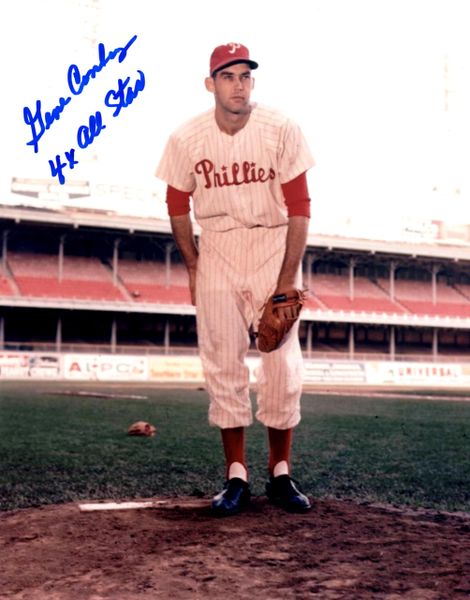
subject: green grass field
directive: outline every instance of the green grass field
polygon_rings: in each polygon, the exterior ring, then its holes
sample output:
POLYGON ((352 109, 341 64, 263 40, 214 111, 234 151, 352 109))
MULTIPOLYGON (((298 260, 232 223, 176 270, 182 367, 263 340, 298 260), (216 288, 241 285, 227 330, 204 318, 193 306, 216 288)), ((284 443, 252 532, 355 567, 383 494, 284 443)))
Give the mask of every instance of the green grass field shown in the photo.
MULTIPOLYGON (((0 510, 7 510, 80 500, 145 498, 187 495, 210 498, 223 484, 224 469, 218 429, 207 426, 207 394, 199 390, 160 389, 138 386, 94 386, 82 384, 16 384, 2 382, 0 390, 0 510), (155 438, 134 438, 126 435, 127 427, 136 420, 148 420, 158 428, 155 438), (111 399, 80 395, 60 395, 61 391, 98 390, 124 395, 138 395, 143 397, 111 399)), ((405 506, 470 512, 470 401, 411 400, 399 397, 385 398, 334 396, 306 392, 303 397, 303 418, 294 439, 293 473, 307 493, 319 498, 332 497, 405 506)), ((247 432, 247 447, 253 494, 264 494, 267 452, 264 428, 256 422, 247 432)))

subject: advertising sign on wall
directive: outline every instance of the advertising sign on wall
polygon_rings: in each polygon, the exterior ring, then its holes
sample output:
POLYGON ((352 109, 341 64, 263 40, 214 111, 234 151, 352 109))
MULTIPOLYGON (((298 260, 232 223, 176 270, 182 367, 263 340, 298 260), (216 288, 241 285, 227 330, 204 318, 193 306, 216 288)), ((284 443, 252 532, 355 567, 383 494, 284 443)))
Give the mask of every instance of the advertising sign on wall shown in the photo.
POLYGON ((64 377, 68 379, 94 381, 132 381, 136 380, 145 381, 148 379, 148 360, 146 356, 115 355, 95 354, 66 354, 64 357, 64 377))
POLYGON ((204 378, 200 359, 196 356, 183 357, 171 356, 151 356, 149 359, 149 381, 174 382, 197 382, 203 382, 204 378))
POLYGON ((309 360, 304 362, 304 381, 306 384, 323 383, 340 383, 363 384, 367 383, 364 363, 349 361, 329 361, 325 360, 319 361, 309 360))
POLYGON ((367 380, 369 384, 426 385, 439 386, 454 385, 460 385, 470 382, 470 377, 463 378, 462 365, 454 363, 436 363, 402 362, 372 362, 366 363, 367 375, 367 380))
POLYGON ((5 378, 25 378, 28 376, 29 354, 17 352, 0 352, 0 377, 5 378))
POLYGON ((11 352, 0 352, 0 378, 9 379, 36 379, 57 378, 61 376, 60 356, 53 354, 33 353, 11 352))
MULTIPOLYGON (((133 381, 147 382, 204 384, 204 374, 199 356, 181 356, 163 355, 153 356, 90 354, 64 354, 31 352, 1 351, 0 356, 0 380, 62 380, 120 382, 133 381)), ((304 360, 304 385, 341 384, 381 386, 446 387, 470 387, 470 364, 454 363, 334 360, 304 360)), ((260 366, 260 358, 255 356, 246 358, 250 384, 256 385, 257 373, 260 366)))

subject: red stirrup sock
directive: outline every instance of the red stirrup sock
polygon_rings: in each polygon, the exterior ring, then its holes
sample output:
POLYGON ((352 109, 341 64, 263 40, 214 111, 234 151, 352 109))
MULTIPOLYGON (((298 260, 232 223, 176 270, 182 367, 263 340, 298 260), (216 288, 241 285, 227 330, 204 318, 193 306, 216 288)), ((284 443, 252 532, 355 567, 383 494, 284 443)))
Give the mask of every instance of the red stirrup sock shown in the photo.
POLYGON ((226 467, 226 478, 229 479, 234 477, 238 477, 246 481, 247 481, 248 475, 245 460, 245 431, 244 427, 239 427, 235 428, 231 428, 221 429, 221 433, 225 457, 226 467))
POLYGON ((269 471, 270 475, 274 475, 289 474, 290 470, 290 460, 293 430, 292 428, 283 430, 268 427, 269 453, 269 471), (275 473, 275 467, 278 466, 275 473))

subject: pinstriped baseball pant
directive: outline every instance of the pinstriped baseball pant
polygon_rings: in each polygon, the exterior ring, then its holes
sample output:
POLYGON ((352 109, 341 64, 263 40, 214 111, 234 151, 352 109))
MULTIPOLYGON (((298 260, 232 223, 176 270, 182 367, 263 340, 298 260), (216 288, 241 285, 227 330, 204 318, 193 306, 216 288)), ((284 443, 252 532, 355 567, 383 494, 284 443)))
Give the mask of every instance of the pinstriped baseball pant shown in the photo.
MULTIPOLYGON (((197 324, 199 349, 210 400, 209 411, 209 423, 220 428, 230 428, 250 425, 253 420, 249 389, 249 370, 244 360, 250 344, 249 329, 252 324, 256 327, 263 305, 274 289, 284 254, 287 226, 264 228, 239 229, 222 232, 203 231, 200 239, 196 291, 197 324)), ((260 353, 261 361, 256 373, 257 387, 257 403, 256 418, 266 426, 284 430, 296 426, 300 420, 300 404, 303 364, 298 335, 298 320, 292 328, 282 346, 271 353, 260 353)), ((297 284, 301 284, 301 271, 297 284)))

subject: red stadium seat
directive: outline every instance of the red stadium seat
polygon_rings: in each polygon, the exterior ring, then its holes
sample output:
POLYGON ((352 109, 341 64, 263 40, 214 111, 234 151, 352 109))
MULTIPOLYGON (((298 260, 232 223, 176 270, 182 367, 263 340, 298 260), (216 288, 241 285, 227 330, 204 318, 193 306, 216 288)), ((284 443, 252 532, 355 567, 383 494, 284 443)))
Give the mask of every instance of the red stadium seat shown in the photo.
POLYGON ((0 273, 0 296, 12 296, 14 295, 14 291, 10 282, 5 276, 0 273))
POLYGON ((137 302, 144 302, 167 304, 191 304, 186 268, 181 263, 171 264, 168 270, 164 261, 141 261, 121 260, 119 264, 118 271, 119 277, 133 299, 137 302))
POLYGON ((40 277, 20 276, 15 278, 22 296, 92 300, 122 301, 126 300, 121 291, 110 282, 97 281, 80 279, 65 279, 61 281, 46 277, 40 277))
POLYGON ((349 277, 344 275, 322 274, 316 274, 312 276, 312 290, 315 296, 326 308, 336 311, 345 311, 402 314, 408 312, 399 304, 391 300, 387 292, 378 285, 368 279, 361 277, 354 277, 354 297, 350 298, 350 288, 349 277))
POLYGON ((62 265, 62 276, 59 280, 59 257, 55 255, 20 253, 8 253, 8 263, 13 274, 20 293, 24 296, 92 300, 123 301, 127 299, 121 291, 113 283, 110 271, 96 258, 65 256, 62 265))
POLYGON ((157 285, 138 283, 132 288, 128 288, 133 299, 137 302, 145 303, 174 304, 191 304, 191 301, 189 287, 175 286, 169 287, 162 285, 157 285))

